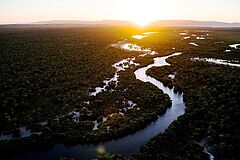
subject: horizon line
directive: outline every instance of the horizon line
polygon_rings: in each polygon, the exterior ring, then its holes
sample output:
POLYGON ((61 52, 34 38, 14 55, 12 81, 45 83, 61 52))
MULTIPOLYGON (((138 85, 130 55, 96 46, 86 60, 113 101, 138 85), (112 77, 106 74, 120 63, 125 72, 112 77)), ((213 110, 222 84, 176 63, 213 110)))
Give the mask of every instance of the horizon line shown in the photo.
MULTIPOLYGON (((0 25, 32 25, 37 24, 42 22, 46 22, 63 21, 67 21, 65 22, 69 21, 90 22, 98 22, 111 21, 128 22, 134 24, 136 23, 130 20, 113 19, 109 19, 95 20, 89 20, 73 19, 53 19, 51 20, 40 20, 36 21, 22 22, 5 23, 0 23, 0 25)), ((240 24, 240 22, 228 22, 224 21, 210 20, 201 20, 185 19, 157 19, 159 20, 155 20, 149 23, 149 25, 150 25, 155 22, 162 21, 184 21, 201 22, 214 22, 218 23, 235 24, 240 24)), ((72 24, 74 24, 73 22, 72 24)))

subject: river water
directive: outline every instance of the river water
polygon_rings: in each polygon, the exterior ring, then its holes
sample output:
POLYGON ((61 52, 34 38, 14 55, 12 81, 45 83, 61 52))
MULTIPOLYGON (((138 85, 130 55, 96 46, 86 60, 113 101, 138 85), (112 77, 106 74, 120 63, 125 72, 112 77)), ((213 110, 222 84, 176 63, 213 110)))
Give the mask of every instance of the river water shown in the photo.
POLYGON ((180 116, 184 114, 185 110, 185 104, 183 100, 183 93, 174 93, 174 88, 171 89, 163 85, 163 83, 146 74, 147 70, 151 68, 156 66, 161 67, 159 66, 171 65, 165 61, 166 59, 173 56, 177 56, 182 53, 175 53, 170 55, 161 57, 154 58, 154 63, 142 68, 137 69, 134 73, 137 79, 144 82, 149 82, 161 90, 169 96, 172 101, 172 106, 167 109, 166 113, 158 117, 158 119, 147 126, 143 129, 139 130, 133 134, 131 134, 116 140, 107 141, 103 143, 95 144, 78 145, 70 147, 67 147, 62 144, 57 144, 52 148, 47 151, 43 152, 31 152, 19 155, 14 155, 10 158, 15 159, 23 159, 28 160, 35 159, 33 160, 55 159, 61 157, 70 157, 76 160, 88 160, 96 158, 98 155, 97 151, 99 147, 104 147, 108 153, 118 153, 124 156, 128 156, 139 151, 139 150, 148 140, 157 135, 165 131, 171 123, 175 120, 180 116))

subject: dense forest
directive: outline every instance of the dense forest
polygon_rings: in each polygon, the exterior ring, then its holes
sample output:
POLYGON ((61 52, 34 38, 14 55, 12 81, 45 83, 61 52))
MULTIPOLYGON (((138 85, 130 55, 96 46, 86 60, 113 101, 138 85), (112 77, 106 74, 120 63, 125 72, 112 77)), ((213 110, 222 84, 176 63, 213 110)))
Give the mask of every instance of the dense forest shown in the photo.
POLYGON ((140 53, 129 52, 113 48, 110 45, 123 37, 121 36, 129 37, 131 33, 125 32, 125 28, 113 28, 109 29, 105 28, 55 29, 44 28, 36 29, 1 29, 1 66, 2 70, 1 79, 1 131, 4 136, 10 134, 14 136, 14 140, 4 140, 0 142, 1 153, 25 150, 34 150, 45 149, 52 146, 55 142, 62 142, 69 145, 71 144, 97 142, 122 136, 138 130, 157 118, 157 116, 162 114, 171 104, 168 97, 151 85, 136 81, 133 73, 134 65, 120 77, 117 88, 113 83, 108 87, 106 92, 101 93, 96 96, 89 96, 96 86, 103 85, 103 80, 112 75, 115 71, 111 65, 121 59, 140 53), (21 138, 20 126, 25 126, 33 132, 30 137, 21 138), (123 112, 125 116, 118 114, 119 110, 128 107, 132 107, 126 102, 131 101, 138 101, 137 105, 131 110, 123 112), (79 111, 81 114, 80 123, 75 123, 72 119, 72 111, 79 111), (95 120, 100 124, 97 130, 93 130, 94 124, 91 122, 95 120), (101 123, 103 117, 108 117, 107 123, 101 123), (113 88, 115 90, 114 95, 110 92, 113 88))
POLYGON ((240 96, 240 68, 209 63, 202 61, 192 61, 191 58, 199 57, 208 58, 215 58, 230 60, 234 63, 238 63, 240 52, 239 48, 233 49, 228 45, 239 42, 240 30, 235 29, 187 28, 153 28, 146 30, 124 27, 85 27, 70 28, 38 27, 34 28, 0 28, 0 66, 1 70, 0 81, 0 136, 9 135, 13 136, 12 140, 4 139, 0 141, 0 153, 6 157, 14 153, 21 153, 27 151, 46 150, 58 143, 63 143, 68 146, 77 144, 96 143, 121 137, 135 132, 149 124, 166 112, 167 108, 171 107, 171 102, 168 96, 151 84, 142 82, 135 78, 134 71, 153 62, 153 58, 181 51, 182 55, 166 59, 172 66, 155 67, 148 70, 147 74, 159 80, 177 92, 183 92, 186 105, 185 114, 172 123, 165 132, 154 137, 135 154, 127 157, 116 154, 108 154, 98 159, 209 159, 208 155, 203 152, 203 148, 198 144, 204 140, 210 146, 212 154, 218 159, 239 159, 240 141, 239 132, 240 96), (124 71, 120 71, 118 81, 109 84, 105 91, 93 96, 89 95, 96 87, 105 85, 103 80, 112 78, 116 70, 111 65, 127 57, 137 57, 136 62, 140 64, 139 66, 132 65, 124 71), (144 48, 150 48, 159 53, 155 55, 148 55, 144 57, 138 57, 142 53, 135 51, 129 51, 110 46, 125 38, 129 42, 140 45, 144 48), (130 37, 135 34, 140 34, 149 30, 158 32, 141 40, 130 37), (21 138, 21 129, 23 125, 33 134, 21 138), (72 119, 75 112, 82 113, 78 123, 72 119), (183 39, 182 32, 192 36, 188 39, 183 39), (199 44, 197 46, 189 45, 190 42, 199 44), (175 78, 170 78, 169 74, 175 74, 175 78), (226 53, 227 49, 232 51, 226 53))
MULTIPOLYGON (((196 144, 200 142, 202 139, 206 139, 216 159, 239 159, 240 142, 239 135, 239 114, 240 106, 239 108, 240 98, 239 100, 240 90, 239 85, 240 79, 239 68, 203 62, 191 62, 189 58, 198 56, 205 57, 210 57, 234 60, 239 60, 239 50, 234 50, 233 53, 224 53, 218 50, 224 50, 224 45, 216 47, 214 50, 210 44, 185 52, 181 56, 168 59, 168 62, 172 64, 169 66, 158 68, 156 67, 149 70, 148 74, 162 81, 166 85, 172 87, 174 86, 176 90, 184 92, 184 97, 187 105, 186 114, 172 124, 166 132, 154 138, 145 146, 142 149, 137 157, 140 158, 146 158, 157 157, 161 159, 197 159, 196 154, 200 151, 195 149, 196 144), (169 78, 168 75, 173 73, 177 73, 174 79, 169 78)), ((232 42, 237 34, 239 37, 239 32, 229 33, 227 37, 222 37, 225 33, 217 34, 213 32, 214 36, 213 37, 227 44, 232 42)))

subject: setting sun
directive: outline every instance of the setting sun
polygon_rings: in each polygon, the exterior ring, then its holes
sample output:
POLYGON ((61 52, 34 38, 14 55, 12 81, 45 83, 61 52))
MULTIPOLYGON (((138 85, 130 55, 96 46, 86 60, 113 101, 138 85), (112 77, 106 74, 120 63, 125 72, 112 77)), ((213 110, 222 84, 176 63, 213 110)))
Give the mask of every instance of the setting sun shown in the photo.
POLYGON ((148 25, 149 24, 154 20, 152 19, 140 17, 138 18, 134 18, 136 19, 130 20, 132 21, 136 24, 143 27, 144 26, 148 25))
POLYGON ((132 0, 134 1, 129 1, 126 7, 125 7, 126 9, 124 13, 125 13, 126 20, 127 19, 137 24, 137 25, 144 26, 148 25, 150 23, 155 20, 159 19, 159 14, 156 14, 160 12, 158 11, 163 9, 161 9, 161 2, 159 1, 151 1, 151 3, 148 2, 150 1, 142 1, 132 0))

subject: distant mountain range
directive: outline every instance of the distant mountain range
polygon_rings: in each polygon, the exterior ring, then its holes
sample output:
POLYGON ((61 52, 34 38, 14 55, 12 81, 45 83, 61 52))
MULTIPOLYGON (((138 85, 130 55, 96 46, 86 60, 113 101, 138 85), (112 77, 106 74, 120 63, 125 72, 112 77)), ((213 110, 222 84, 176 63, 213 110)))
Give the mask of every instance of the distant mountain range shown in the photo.
MULTIPOLYGON (((209 21, 202 21, 184 20, 157 20, 159 21, 155 21, 148 25, 155 26, 186 26, 195 27, 193 26, 200 27, 240 27, 240 23, 229 23, 225 22, 209 21)), ((73 24, 92 25, 102 25, 121 26, 127 26, 136 25, 132 22, 128 21, 112 20, 94 21, 88 21, 70 20, 55 20, 51 21, 41 21, 34 24, 73 24)))
MULTIPOLYGON (((214 21, 202 21, 184 20, 157 20, 148 25, 151 26, 174 26, 193 27, 240 27, 240 23, 237 22, 235 23, 220 22, 214 21)), ((119 26, 132 26, 137 25, 130 21, 118 20, 111 20, 95 21, 91 21, 71 20, 53 20, 51 21, 42 21, 24 24, 14 24, 14 26, 17 25, 61 25, 85 25, 98 25, 119 26)))
POLYGON ((160 21, 156 21, 151 24, 151 25, 156 26, 186 26, 195 27, 193 26, 198 27, 240 27, 240 23, 229 23, 225 22, 209 21, 201 21, 185 20, 158 20, 160 21))
POLYGON ((52 25, 60 24, 79 25, 103 25, 120 26, 130 26, 135 24, 129 21, 115 20, 110 20, 94 21, 90 21, 74 20, 53 20, 51 21, 41 21, 33 23, 29 23, 32 24, 54 24, 52 25))

